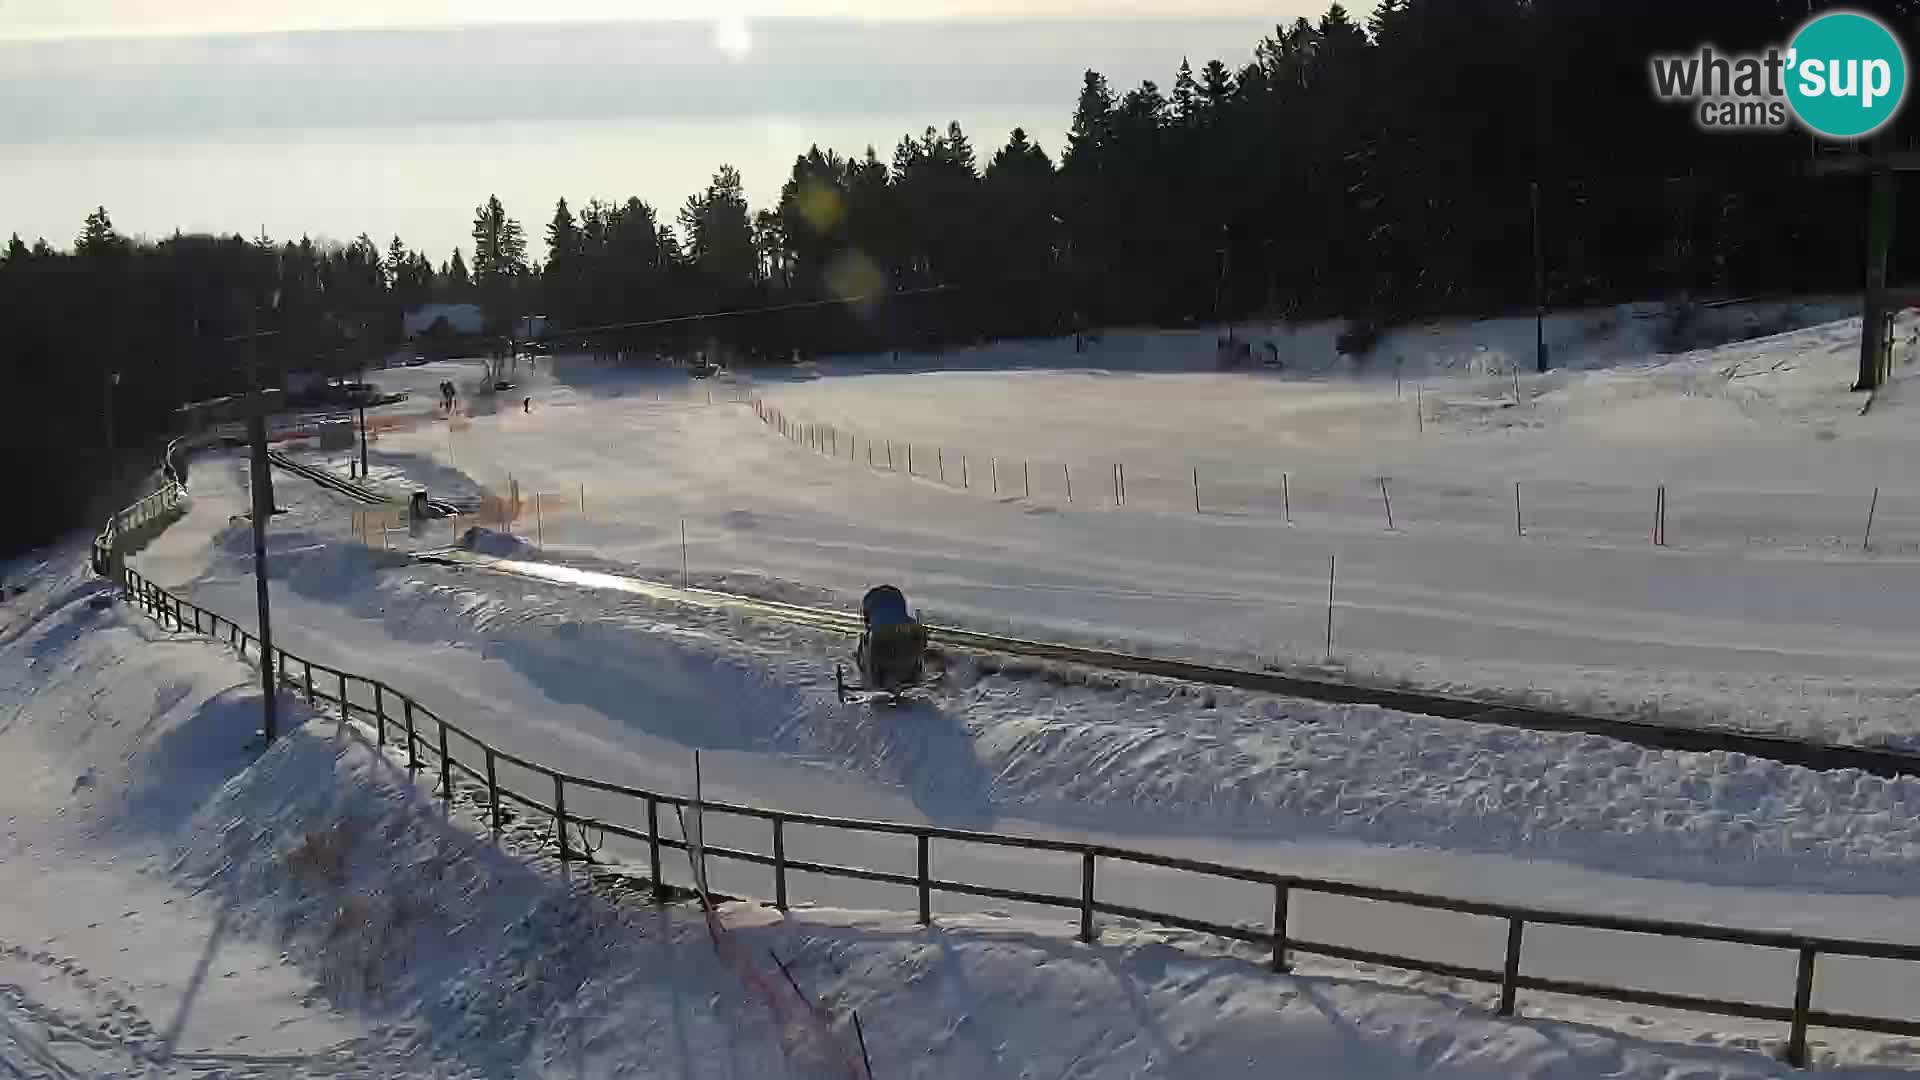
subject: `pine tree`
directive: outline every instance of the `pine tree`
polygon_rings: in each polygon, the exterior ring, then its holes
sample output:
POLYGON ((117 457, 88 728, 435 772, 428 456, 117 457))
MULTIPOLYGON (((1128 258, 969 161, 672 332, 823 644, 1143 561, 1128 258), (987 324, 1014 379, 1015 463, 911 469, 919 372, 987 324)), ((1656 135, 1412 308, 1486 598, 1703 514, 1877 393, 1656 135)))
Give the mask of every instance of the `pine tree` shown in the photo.
POLYGON ((524 234, 518 222, 506 214, 498 197, 490 195, 487 201, 476 208, 472 232, 475 248, 471 269, 473 284, 482 288, 504 287, 528 272, 524 234))
POLYGON ((974 151, 958 120, 949 123, 945 142, 946 160, 969 175, 977 175, 977 165, 974 151))
POLYGON ((396 234, 392 238, 389 246, 385 264, 385 269, 390 287, 398 288, 407 275, 410 265, 410 256, 400 237, 396 234))
POLYGON ((1068 145, 1063 164, 1073 164, 1076 159, 1083 159, 1096 152, 1107 135, 1111 122, 1114 102, 1110 87, 1104 76, 1092 70, 1084 72, 1083 84, 1069 131, 1068 145))
POLYGON ((1202 71, 1201 82, 1201 96, 1204 102, 1204 115, 1210 119, 1217 118, 1234 92, 1234 85, 1231 73, 1219 59, 1208 61, 1202 71))
POLYGON ((752 226, 739 172, 730 165, 722 165, 703 194, 689 197, 678 217, 687 238, 687 254, 694 266, 725 284, 743 284, 752 280, 755 261, 752 226))
POLYGON ((25 261, 30 255, 29 250, 22 240, 18 232, 14 232, 7 245, 4 255, 0 257, 0 262, 10 265, 17 265, 25 261))
POLYGON ((455 296, 464 296, 471 287, 471 279, 460 249, 455 246, 449 262, 443 269, 442 274, 447 289, 455 296))
POLYGON ((1184 126, 1190 126, 1198 120, 1200 91, 1187 58, 1183 57, 1174 81, 1170 105, 1172 120, 1184 126))
POLYGON ((76 239, 75 252, 80 255, 97 257, 122 252, 126 247, 126 240, 115 229, 104 206, 100 206, 86 216, 82 231, 76 239))
POLYGON ((546 239, 549 253, 548 266, 562 265, 570 267, 582 252, 581 235, 566 200, 563 196, 557 201, 553 217, 547 226, 546 239))

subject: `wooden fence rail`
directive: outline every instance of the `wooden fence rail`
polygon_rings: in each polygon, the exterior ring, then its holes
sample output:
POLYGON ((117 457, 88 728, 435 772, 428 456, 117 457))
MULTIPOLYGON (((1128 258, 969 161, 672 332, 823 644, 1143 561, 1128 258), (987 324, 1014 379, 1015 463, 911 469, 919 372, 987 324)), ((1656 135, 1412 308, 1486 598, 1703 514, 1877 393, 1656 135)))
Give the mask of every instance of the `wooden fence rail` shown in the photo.
MULTIPOLYGON (((930 924, 934 894, 963 895, 1052 907, 1077 914, 1080 939, 1094 941, 1100 914, 1208 934, 1268 949, 1274 971, 1287 971, 1293 956, 1302 954, 1446 976, 1495 986, 1501 1015, 1514 1015, 1523 990, 1783 1023, 1789 1026, 1785 1058, 1805 1066, 1811 1026, 1920 1037, 1920 1020, 1829 1012, 1813 1008, 1814 977, 1819 956, 1846 956, 1920 962, 1920 945, 1867 941, 1648 918, 1592 914, 1454 898, 1080 842, 909 823, 803 813, 703 799, 700 811, 769 822, 769 851, 702 845, 706 856, 771 868, 773 904, 784 911, 790 899, 789 874, 804 872, 915 889, 919 921, 930 924), (1524 972, 1524 943, 1528 926, 1553 926, 1741 945, 1792 952, 1796 957, 1793 1005, 1785 1006, 1543 977, 1524 972), (1498 967, 1462 965, 1298 937, 1290 931, 1289 913, 1303 892, 1492 918, 1507 923, 1505 946, 1498 967), (1097 886, 1101 864, 1133 864, 1210 878, 1266 885, 1273 890, 1272 921, 1260 926, 1221 923, 1100 899, 1097 886), (1077 855, 1082 875, 1077 896, 935 878, 931 871, 934 841, 1077 855), (916 843, 915 872, 909 873, 796 859, 787 854, 787 830, 795 825, 852 833, 914 836, 916 843)), ((553 823, 554 841, 563 864, 587 856, 568 845, 567 828, 593 829, 648 845, 648 869, 655 896, 662 897, 661 850, 686 850, 686 840, 661 832, 659 810, 696 806, 694 799, 555 770, 487 743, 390 685, 277 650, 283 684, 317 706, 335 706, 344 718, 370 721, 380 747, 404 734, 409 775, 426 767, 422 757, 432 757, 439 768, 438 797, 453 799, 455 771, 486 791, 489 827, 497 834, 502 825, 501 800, 510 800, 553 823), (644 825, 567 810, 569 788, 617 796, 644 808, 644 825), (502 762, 534 774, 551 792, 518 792, 498 776, 502 762)), ((197 632, 231 644, 244 659, 259 641, 232 620, 164 591, 128 567, 122 592, 167 628, 197 632)))

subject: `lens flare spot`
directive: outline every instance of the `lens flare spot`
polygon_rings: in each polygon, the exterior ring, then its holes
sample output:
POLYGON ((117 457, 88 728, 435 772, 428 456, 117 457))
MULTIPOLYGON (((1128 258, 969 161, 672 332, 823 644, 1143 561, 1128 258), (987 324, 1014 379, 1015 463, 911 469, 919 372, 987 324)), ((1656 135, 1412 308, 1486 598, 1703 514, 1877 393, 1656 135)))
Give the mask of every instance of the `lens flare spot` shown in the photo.
POLYGON ((721 16, 714 24, 714 39, 716 48, 729 59, 737 62, 746 58, 752 50, 752 37, 747 21, 740 15, 721 16))

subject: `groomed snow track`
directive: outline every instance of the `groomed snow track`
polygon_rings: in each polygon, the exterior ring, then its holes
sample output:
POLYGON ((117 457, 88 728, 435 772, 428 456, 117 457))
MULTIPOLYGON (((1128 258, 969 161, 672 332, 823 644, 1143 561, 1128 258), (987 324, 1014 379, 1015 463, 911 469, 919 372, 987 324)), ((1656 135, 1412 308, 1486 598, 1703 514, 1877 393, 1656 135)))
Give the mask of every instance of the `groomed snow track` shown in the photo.
MULTIPOLYGON (((1734 752, 1820 770, 1856 769, 1882 776, 1920 775, 1920 754, 1862 746, 1824 743, 1718 727, 1685 727, 1478 701, 1469 698, 1314 679, 1006 636, 936 625, 928 627, 931 641, 954 649, 1010 655, 1121 672, 1283 695, 1328 703, 1370 705, 1415 714, 1544 731, 1585 732, 1656 749, 1734 752)), ((416 554, 416 561, 471 568, 569 586, 619 592, 768 618, 856 636, 861 629, 858 617, 848 613, 529 560, 500 558, 458 549, 416 554)))
MULTIPOLYGON (((1400 690, 1012 637, 944 626, 929 626, 930 641, 953 649, 998 654, 1300 698, 1324 703, 1367 705, 1420 715, 1543 731, 1588 733, 1654 749, 1738 753, 1818 770, 1856 769, 1880 776, 1920 776, 1920 754, 1852 744, 1828 743, 1717 726, 1688 726, 1596 716, 1419 691, 1400 690)), ((476 569, 579 588, 618 592, 772 619, 857 636, 861 628, 858 617, 850 613, 531 560, 493 557, 458 548, 413 555, 416 561, 476 569)), ((363 503, 387 503, 387 497, 270 451, 273 464, 363 503)), ((446 504, 430 503, 440 513, 458 512, 446 504)))

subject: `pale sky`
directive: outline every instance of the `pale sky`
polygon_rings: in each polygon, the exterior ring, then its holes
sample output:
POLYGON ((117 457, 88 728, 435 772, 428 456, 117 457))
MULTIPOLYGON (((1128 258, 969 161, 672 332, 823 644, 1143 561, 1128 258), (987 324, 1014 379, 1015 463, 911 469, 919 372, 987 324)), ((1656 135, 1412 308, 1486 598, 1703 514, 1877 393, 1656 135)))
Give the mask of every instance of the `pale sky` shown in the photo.
POLYGON ((956 120, 967 129, 983 165, 1016 124, 1051 154, 1059 154, 1085 69, 1101 70, 1120 91, 1152 78, 1166 89, 1184 56, 1197 68, 1217 57, 1236 70, 1277 22, 1323 9, 1327 0, 684 0, 156 0, 0 0, 0 230, 67 246, 87 213, 104 204, 121 232, 154 237, 180 229, 349 239, 363 230, 382 241, 396 234, 439 259, 467 237, 474 205, 496 193, 536 237, 561 195, 577 208, 589 198, 649 200, 665 220, 725 162, 739 168, 754 207, 773 205, 797 155, 814 144, 855 156, 871 144, 886 161, 898 139, 956 120))
MULTIPOLYGON (((704 0, 697 4, 673 0, 304 0, 0 0, 0 39, 169 35, 534 22, 633 20, 709 20, 730 16, 760 17, 777 16, 845 17, 881 20, 966 17, 1030 18, 1034 17, 1121 18, 1130 16, 1209 17, 1258 17, 1281 21, 1324 11, 1326 3, 1262 0, 704 0)), ((1349 9, 1363 14, 1372 4, 1355 1, 1349 9)))

